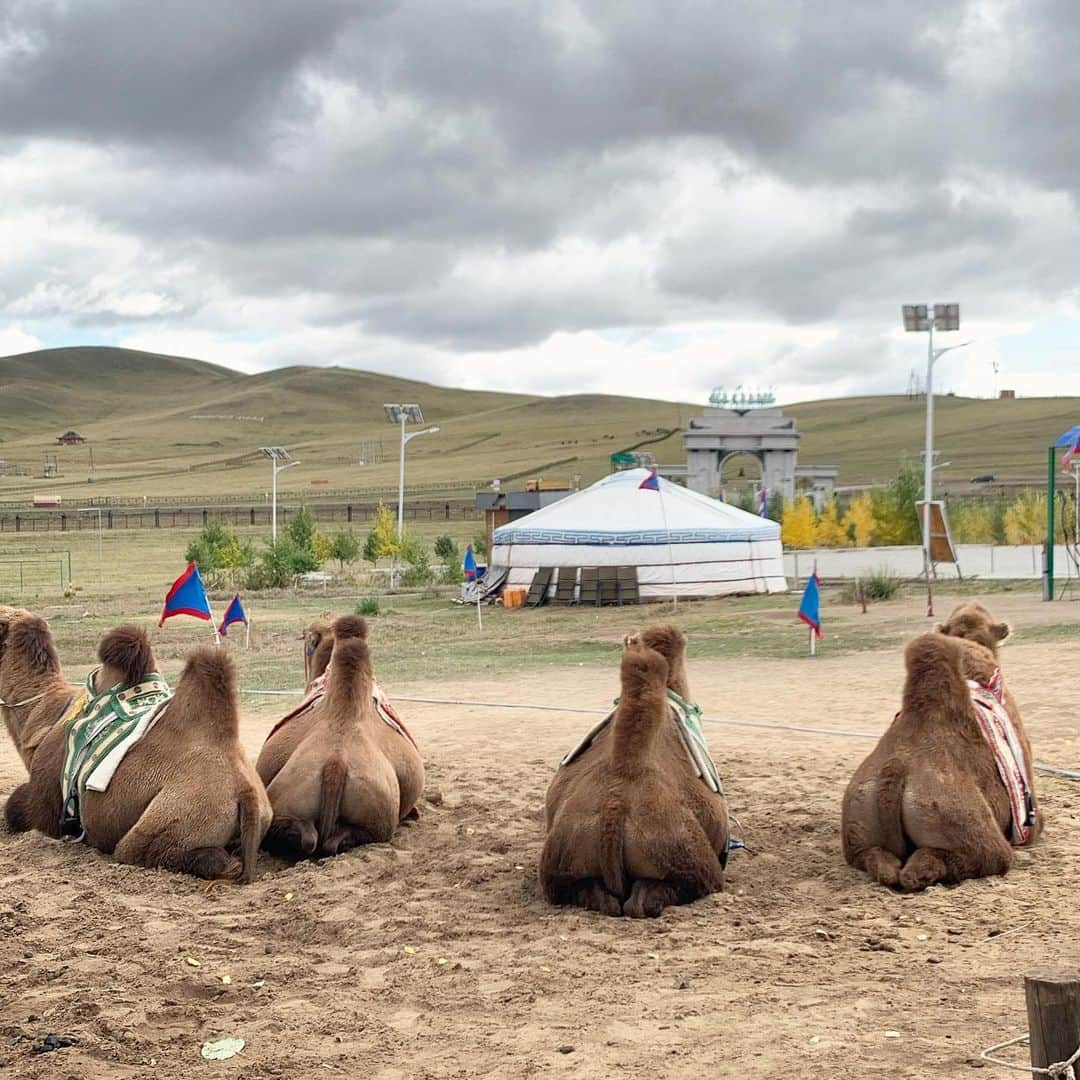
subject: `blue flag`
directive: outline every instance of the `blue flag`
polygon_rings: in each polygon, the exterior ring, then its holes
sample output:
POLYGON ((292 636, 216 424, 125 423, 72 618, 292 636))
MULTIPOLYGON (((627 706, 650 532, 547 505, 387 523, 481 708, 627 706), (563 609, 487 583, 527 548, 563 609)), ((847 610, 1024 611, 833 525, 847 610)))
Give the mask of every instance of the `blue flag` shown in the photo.
POLYGON ((464 559, 463 570, 465 578, 469 581, 475 581, 477 577, 477 568, 472 546, 470 543, 467 547, 464 559))
POLYGON ((247 624, 248 620, 243 608, 238 594, 235 594, 226 612, 218 631, 220 635, 227 636, 227 628, 231 625, 238 622, 247 624))
POLYGON ((166 596, 159 627, 163 625, 166 619, 178 615, 186 615, 207 621, 213 619, 209 604, 196 562, 191 562, 183 573, 173 583, 166 596))
POLYGON ((659 483, 659 478, 656 470, 652 469, 648 477, 639 484, 639 489, 658 491, 660 490, 659 483))
POLYGON ((808 579, 798 611, 798 617, 814 630, 816 637, 823 638, 820 621, 820 583, 816 571, 808 579))

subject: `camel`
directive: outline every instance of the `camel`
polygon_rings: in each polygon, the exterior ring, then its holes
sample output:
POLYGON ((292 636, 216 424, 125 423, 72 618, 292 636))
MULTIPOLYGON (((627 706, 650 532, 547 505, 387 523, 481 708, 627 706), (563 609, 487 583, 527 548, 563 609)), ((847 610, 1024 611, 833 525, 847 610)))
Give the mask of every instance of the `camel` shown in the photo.
POLYGON ((320 650, 330 641, 329 666, 325 668, 325 689, 316 681, 316 689, 302 710, 281 722, 269 735, 255 767, 267 788, 274 814, 266 842, 271 849, 294 855, 338 854, 364 843, 389 841, 400 822, 417 815, 416 806, 424 785, 424 768, 418 748, 393 714, 383 715, 384 703, 378 702, 364 619, 346 615, 333 622, 329 639, 322 628, 320 650))
MULTIPOLYGON (((60 789, 69 727, 65 713, 75 696, 63 678, 49 628, 42 618, 17 609, 0 609, 0 694, 6 704, 4 719, 29 770, 29 779, 13 791, 6 802, 5 817, 12 831, 37 830, 55 839, 81 828, 85 841, 122 863, 182 872, 209 879, 252 880, 258 848, 272 818, 268 797, 239 742, 235 668, 223 649, 197 649, 189 656, 175 693, 142 738, 123 756, 104 792, 86 788, 78 800, 78 824, 61 820, 70 814, 60 789), (20 702, 41 694, 32 711, 20 702), (239 858, 226 849, 239 839, 239 858)), ((100 666, 88 680, 88 694, 135 686, 156 672, 156 662, 145 630, 129 625, 112 630, 99 644, 100 666)))
POLYGON ((612 916, 657 917, 666 906, 687 903, 723 888, 729 836, 727 808, 722 791, 713 791, 699 775, 672 716, 669 689, 689 701, 685 662, 685 636, 673 626, 655 626, 625 640, 621 666, 621 697, 609 723, 595 729, 585 747, 568 755, 549 787, 546 802, 547 835, 540 862, 540 881, 545 897, 554 904, 578 906, 612 916))
MULTIPOLYGON (((994 652, 977 641, 933 632, 914 639, 905 650, 906 677, 901 709, 870 755, 861 763, 845 791, 842 810, 842 841, 846 861, 880 883, 907 891, 918 891, 938 882, 954 884, 969 878, 1005 874, 1013 863, 1013 843, 1029 842, 1037 835, 1039 823, 1033 796, 1029 805, 1036 819, 1025 840, 1019 838, 1012 802, 977 713, 969 681, 990 687, 999 671, 994 652)), ((1026 759, 1029 792, 1033 792, 1030 751, 1018 714, 1012 716, 1026 759)))
POLYGON ((312 621, 305 630, 303 636, 305 664, 305 678, 306 688, 310 691, 312 685, 325 671, 329 663, 334 643, 333 632, 335 618, 330 612, 325 612, 312 621))

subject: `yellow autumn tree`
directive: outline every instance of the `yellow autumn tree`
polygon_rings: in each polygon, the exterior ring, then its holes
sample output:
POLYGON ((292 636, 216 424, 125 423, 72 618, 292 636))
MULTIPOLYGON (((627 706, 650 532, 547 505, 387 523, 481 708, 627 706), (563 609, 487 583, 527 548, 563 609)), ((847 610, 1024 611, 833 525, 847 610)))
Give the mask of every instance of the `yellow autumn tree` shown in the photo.
POLYGON ((956 543, 973 544, 994 544, 995 538, 994 507, 988 502, 964 501, 951 503, 948 508, 948 520, 951 532, 956 543))
POLYGON ((816 546, 833 548, 850 546, 851 542, 840 517, 838 505, 834 497, 826 504, 818 518, 815 531, 815 540, 816 546))
POLYGON ((784 546, 790 548, 810 548, 814 546, 816 534, 816 521, 812 501, 804 496, 791 501, 785 501, 783 511, 781 538, 784 546))
POLYGON ((853 545, 857 547, 869 547, 876 537, 876 524, 873 512, 872 498, 869 491, 865 491, 855 498, 850 504, 843 520, 844 526, 853 545))
POLYGON ((1045 496, 1039 493, 1024 492, 1020 495, 1005 512, 1004 523, 1006 542, 1014 545, 1039 543, 1045 538, 1047 517, 1045 496))

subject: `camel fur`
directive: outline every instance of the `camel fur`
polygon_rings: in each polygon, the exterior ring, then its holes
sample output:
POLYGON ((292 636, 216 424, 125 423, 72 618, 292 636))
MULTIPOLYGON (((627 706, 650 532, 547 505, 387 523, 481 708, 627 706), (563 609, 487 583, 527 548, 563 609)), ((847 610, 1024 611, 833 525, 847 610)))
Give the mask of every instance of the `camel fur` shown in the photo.
POLYGON ((545 897, 554 904, 573 905, 615 916, 656 917, 669 905, 688 903, 723 888, 729 830, 726 800, 701 782, 684 749, 670 713, 668 688, 689 701, 685 664, 685 636, 673 626, 656 626, 626 640, 621 663, 621 696, 612 722, 605 726, 582 755, 559 769, 549 788, 546 801, 547 835, 540 862, 540 881, 545 897))
MULTIPOLYGON (((193 874, 201 878, 252 880, 258 848, 271 820, 270 800, 239 742, 235 668, 225 651, 205 647, 190 654, 174 695, 153 726, 122 760, 105 792, 87 790, 80 810, 86 842, 120 862, 193 874), (239 858, 226 850, 239 841, 239 858)), ((20 672, 17 693, 46 689, 40 712, 31 715, 16 742, 25 761, 24 740, 34 743, 28 780, 10 794, 4 810, 8 825, 15 831, 37 830, 53 838, 61 837, 61 781, 67 725, 58 722, 73 693, 63 680, 47 626, 38 617, 23 613, 7 617, 0 660, 0 672, 20 672)), ((93 679, 96 691, 134 683, 157 666, 146 632, 136 626, 123 626, 107 634, 99 646, 100 668, 93 679)), ((0 685, 10 695, 12 688, 0 675, 0 685)))
MULTIPOLYGON (((267 787, 274 815, 267 842, 269 848, 293 855, 337 854, 363 843, 389 841, 400 822, 413 815, 423 788, 424 772, 420 755, 411 742, 387 725, 377 713, 373 697, 374 679, 364 619, 348 615, 333 622, 325 693, 305 712, 289 720, 269 737, 255 766, 267 787)), ((321 649, 327 639, 323 632, 321 649)))
MULTIPOLYGON (((988 684, 997 664, 995 653, 978 641, 935 632, 915 638, 905 649, 906 677, 900 713, 853 776, 842 800, 842 841, 846 861, 882 884, 914 892, 939 882, 957 883, 968 878, 1006 874, 1014 859, 1009 839, 1012 813, 1007 791, 999 776, 993 753, 981 731, 966 679, 988 684)), ((1008 709, 1024 746, 1031 782, 1031 751, 1017 712, 1008 709)))

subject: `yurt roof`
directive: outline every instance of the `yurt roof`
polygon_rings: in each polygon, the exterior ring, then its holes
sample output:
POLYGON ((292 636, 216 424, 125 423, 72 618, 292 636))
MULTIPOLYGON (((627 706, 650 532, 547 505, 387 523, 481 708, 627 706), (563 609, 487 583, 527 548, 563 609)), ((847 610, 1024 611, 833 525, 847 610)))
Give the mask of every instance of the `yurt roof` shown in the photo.
POLYGON ((613 473, 583 490, 493 531, 494 544, 635 545, 778 540, 780 525, 658 477, 659 491, 640 486, 650 475, 650 470, 639 468, 613 473))

